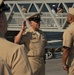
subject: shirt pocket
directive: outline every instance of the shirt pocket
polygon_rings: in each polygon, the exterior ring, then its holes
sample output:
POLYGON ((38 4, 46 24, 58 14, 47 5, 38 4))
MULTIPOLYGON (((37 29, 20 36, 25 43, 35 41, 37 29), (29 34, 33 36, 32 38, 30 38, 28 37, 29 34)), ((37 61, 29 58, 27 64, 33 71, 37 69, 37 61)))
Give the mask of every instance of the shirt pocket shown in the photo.
POLYGON ((31 43, 37 43, 39 40, 37 35, 35 34, 36 35, 32 35, 31 43))
POLYGON ((31 41, 31 43, 38 43, 39 40, 35 38, 34 37, 31 41))

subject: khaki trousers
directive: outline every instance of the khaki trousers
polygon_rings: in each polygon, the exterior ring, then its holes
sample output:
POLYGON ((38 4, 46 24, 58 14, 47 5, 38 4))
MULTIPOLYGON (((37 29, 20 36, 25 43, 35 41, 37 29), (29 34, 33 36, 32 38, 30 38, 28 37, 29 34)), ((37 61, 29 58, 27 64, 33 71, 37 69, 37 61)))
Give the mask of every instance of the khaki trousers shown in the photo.
POLYGON ((68 75, 74 75, 74 55, 72 56, 70 56, 68 60, 69 68, 69 70, 68 75))
POLYGON ((45 75, 45 66, 43 58, 35 57, 28 57, 29 59, 30 64, 34 75, 45 75))

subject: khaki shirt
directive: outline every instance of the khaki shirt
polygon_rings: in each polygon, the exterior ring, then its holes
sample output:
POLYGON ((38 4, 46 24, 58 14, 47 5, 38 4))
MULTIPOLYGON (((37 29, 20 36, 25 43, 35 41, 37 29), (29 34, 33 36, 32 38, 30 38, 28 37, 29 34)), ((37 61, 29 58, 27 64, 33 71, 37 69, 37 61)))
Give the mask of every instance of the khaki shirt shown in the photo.
MULTIPOLYGON (((63 35, 63 46, 70 47, 72 51, 74 51, 74 47, 73 49, 74 45, 74 22, 72 23, 71 23, 67 29, 65 31, 63 35)), ((74 52, 72 52, 72 53, 73 53, 74 52)))
MULTIPOLYGON (((15 44, 10 42, 5 39, 1 37, 0 38, 0 57, 8 64, 10 69, 12 73, 12 75, 33 75, 31 73, 31 69, 29 63, 26 53, 24 51, 24 46, 15 44)), ((5 70, 5 69, 4 67, 2 71, 4 70, 6 71, 4 72, 6 73, 4 75, 9 75, 8 74, 7 72, 9 72, 5 70)), ((0 72, 1 73, 3 73, 1 72, 0 72)), ((1 75, 3 74, 0 74, 1 75)), ((1 71, 1 69, 0 70, 1 71)))
POLYGON ((47 43, 47 41, 46 41, 44 33, 40 30, 39 31, 35 31, 30 27, 25 33, 24 32, 21 40, 21 43, 24 43, 27 49, 27 51, 28 55, 33 56, 43 56, 44 54, 44 50, 47 43))
POLYGON ((9 66, 6 62, 7 61, 4 61, 1 57, 0 60, 0 75, 12 75, 11 70, 9 66))
POLYGON ((65 31, 63 35, 63 46, 69 47, 73 47, 74 45, 73 46, 74 40, 74 21, 73 24, 72 22, 70 26, 69 24, 69 26, 65 31))

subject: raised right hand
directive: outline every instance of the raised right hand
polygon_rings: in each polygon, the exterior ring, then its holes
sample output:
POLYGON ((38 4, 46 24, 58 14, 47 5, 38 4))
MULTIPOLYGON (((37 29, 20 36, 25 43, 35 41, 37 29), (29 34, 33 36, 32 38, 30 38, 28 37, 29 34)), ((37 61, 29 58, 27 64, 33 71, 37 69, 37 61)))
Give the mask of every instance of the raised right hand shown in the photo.
POLYGON ((22 29, 25 30, 27 28, 26 21, 23 21, 22 24, 22 29))

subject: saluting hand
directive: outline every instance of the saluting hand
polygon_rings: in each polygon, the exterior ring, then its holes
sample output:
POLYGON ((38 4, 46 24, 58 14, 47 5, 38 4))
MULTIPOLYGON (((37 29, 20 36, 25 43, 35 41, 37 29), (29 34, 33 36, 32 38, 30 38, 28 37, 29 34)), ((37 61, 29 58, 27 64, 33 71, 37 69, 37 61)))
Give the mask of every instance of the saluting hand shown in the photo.
POLYGON ((26 21, 23 21, 22 24, 22 29, 23 31, 27 28, 26 23, 26 21))

